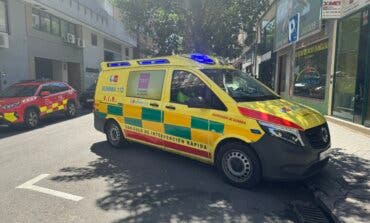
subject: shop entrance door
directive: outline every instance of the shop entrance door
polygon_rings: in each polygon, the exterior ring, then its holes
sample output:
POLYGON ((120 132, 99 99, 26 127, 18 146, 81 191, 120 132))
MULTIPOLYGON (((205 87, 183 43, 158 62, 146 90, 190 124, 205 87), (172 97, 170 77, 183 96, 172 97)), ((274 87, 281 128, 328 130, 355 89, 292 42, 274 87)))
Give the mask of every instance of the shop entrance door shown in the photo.
POLYGON ((339 21, 338 30, 338 35, 335 76, 333 100, 333 115, 362 125, 368 123, 370 124, 369 103, 369 88, 370 78, 369 76, 370 41, 368 13, 368 9, 364 9, 339 21))
POLYGON ((333 96, 333 115, 340 118, 350 121, 354 121, 354 109, 356 81, 358 66, 358 55, 360 44, 359 42, 360 38, 360 30, 361 14, 357 13, 347 17, 339 21, 338 28, 336 62, 333 96))
POLYGON ((52 60, 43 58, 35 57, 35 67, 36 79, 47 79, 52 80, 53 74, 53 67, 52 60))

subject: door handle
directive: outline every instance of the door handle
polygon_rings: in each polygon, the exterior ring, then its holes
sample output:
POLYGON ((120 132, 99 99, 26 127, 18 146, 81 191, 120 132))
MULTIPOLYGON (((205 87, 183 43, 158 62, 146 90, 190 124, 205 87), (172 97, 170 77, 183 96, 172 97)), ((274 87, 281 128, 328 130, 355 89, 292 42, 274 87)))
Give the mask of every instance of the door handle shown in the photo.
POLYGON ((165 106, 166 108, 172 110, 176 110, 176 107, 172 106, 165 106))
POLYGON ((155 107, 159 107, 159 104, 155 103, 150 103, 150 106, 155 107))

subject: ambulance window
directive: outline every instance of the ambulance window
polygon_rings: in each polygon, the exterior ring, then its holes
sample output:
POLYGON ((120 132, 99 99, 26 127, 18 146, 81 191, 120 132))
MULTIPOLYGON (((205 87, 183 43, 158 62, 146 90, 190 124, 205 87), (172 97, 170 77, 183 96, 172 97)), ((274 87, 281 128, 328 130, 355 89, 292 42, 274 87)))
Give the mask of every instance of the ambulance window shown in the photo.
POLYGON ((53 94, 53 90, 51 84, 46 84, 42 86, 40 93, 46 91, 50 92, 50 94, 53 94))
POLYGON ((63 83, 53 83, 52 86, 53 92, 57 93, 62 92, 69 90, 68 86, 67 86, 63 83))
POLYGON ((154 100, 161 100, 162 96, 162 92, 164 80, 166 72, 165 70, 154 70, 150 71, 134 71, 130 72, 129 77, 127 83, 127 91, 126 96, 129 97, 140 98, 154 100))
POLYGON ((187 105, 187 101, 193 98, 203 98, 206 102, 210 109, 223 110, 227 110, 225 106, 222 102, 202 80, 199 77, 187 71, 176 70, 173 74, 171 86, 171 96, 170 100, 172 103, 183 104, 187 105))

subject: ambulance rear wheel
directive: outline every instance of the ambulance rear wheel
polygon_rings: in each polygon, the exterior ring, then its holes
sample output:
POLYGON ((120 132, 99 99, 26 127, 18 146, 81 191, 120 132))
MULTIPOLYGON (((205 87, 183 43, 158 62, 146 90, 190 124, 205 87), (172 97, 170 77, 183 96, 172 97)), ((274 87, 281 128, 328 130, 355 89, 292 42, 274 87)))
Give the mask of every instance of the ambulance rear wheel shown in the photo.
POLYGON ((77 112, 77 108, 75 102, 71 101, 69 101, 67 105, 66 111, 66 115, 68 118, 72 118, 76 116, 77 112))
POLYGON ((219 172, 223 179, 227 182, 237 187, 250 189, 256 186, 260 183, 262 174, 260 162, 258 157, 254 151, 246 145, 236 142, 228 143, 223 145, 217 155, 216 160, 216 165, 219 172))
POLYGON ((122 146, 124 142, 124 139, 122 131, 120 127, 117 122, 113 121, 109 121, 105 129, 106 136, 109 143, 111 145, 116 148, 118 148, 122 146))
POLYGON ((24 115, 24 123, 27 128, 32 129, 36 128, 39 124, 39 114, 37 110, 33 108, 27 109, 24 115))

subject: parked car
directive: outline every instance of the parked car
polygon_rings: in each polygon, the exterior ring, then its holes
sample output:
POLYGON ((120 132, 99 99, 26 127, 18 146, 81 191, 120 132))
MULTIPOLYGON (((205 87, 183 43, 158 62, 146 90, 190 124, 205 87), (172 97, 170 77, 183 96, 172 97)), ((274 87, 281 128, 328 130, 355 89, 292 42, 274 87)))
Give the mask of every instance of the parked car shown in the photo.
POLYGON ((94 100, 95 91, 96 87, 96 83, 94 83, 83 92, 80 94, 79 99, 80 104, 82 107, 90 109, 93 108, 94 100))
POLYGON ((43 81, 33 80, 31 81, 24 81, 12 85, 0 93, 0 123, 10 125, 23 124, 28 128, 36 128, 39 124, 39 120, 49 115, 62 112, 68 117, 75 117, 77 110, 77 93, 73 88, 64 82, 50 81, 43 81))
POLYGON ((325 77, 324 79, 325 75, 324 76, 317 74, 313 75, 302 75, 296 82, 294 86, 294 95, 308 97, 316 98, 320 99, 324 99, 325 95, 325 77))
POLYGON ((223 179, 235 186, 249 188, 256 186, 263 178, 284 180, 289 179, 303 179, 317 173, 328 163, 330 150, 330 136, 325 117, 318 112, 302 105, 284 100, 270 89, 246 74, 227 66, 220 64, 217 60, 206 55, 194 54, 181 56, 172 56, 160 58, 102 63, 102 71, 99 76, 96 90, 94 108, 94 124, 96 129, 106 134, 107 140, 113 147, 125 146, 124 140, 135 141, 198 160, 216 166, 223 179))

